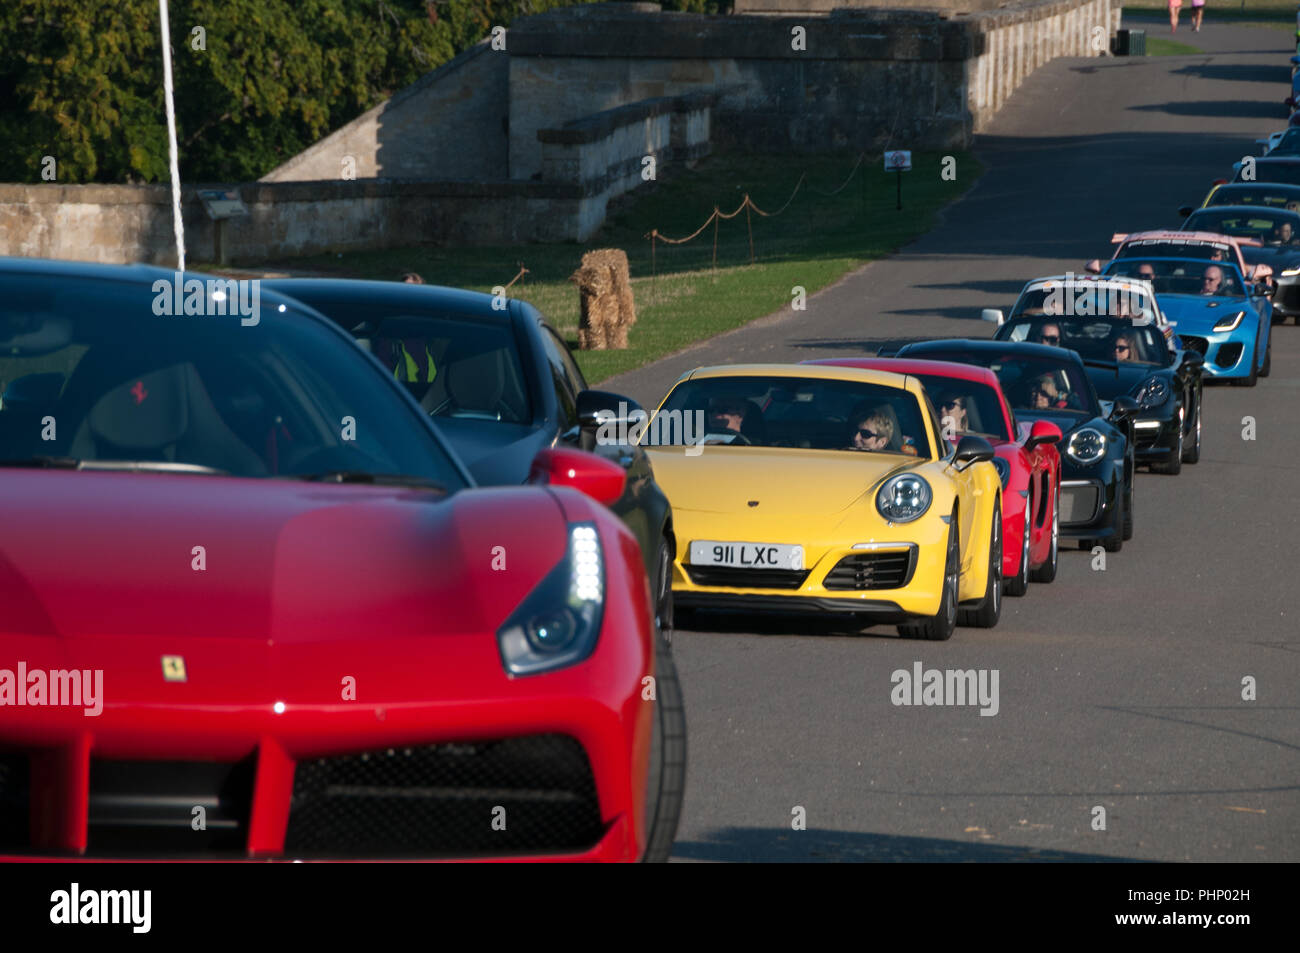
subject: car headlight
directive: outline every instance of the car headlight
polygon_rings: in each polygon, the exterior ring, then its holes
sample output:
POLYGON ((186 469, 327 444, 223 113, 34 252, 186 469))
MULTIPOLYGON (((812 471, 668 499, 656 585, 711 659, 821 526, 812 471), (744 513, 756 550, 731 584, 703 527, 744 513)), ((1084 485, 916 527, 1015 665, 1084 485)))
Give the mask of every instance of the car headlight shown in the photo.
POLYGON ((1214 332, 1224 332, 1231 331, 1238 327, 1245 315, 1245 311, 1239 311, 1222 319, 1213 326, 1214 332))
POLYGON ((1133 394, 1142 409, 1148 409, 1162 406, 1169 398, 1171 391, 1167 384, 1162 378, 1152 377, 1143 382, 1133 394))
POLYGON ((995 456, 992 461, 999 475, 1002 487, 1005 489, 1008 485, 1010 474, 1010 465, 1005 459, 995 456))
POLYGON ((1294 277, 1300 274, 1300 267, 1286 268, 1280 272, 1280 277, 1294 277))
POLYGON ((570 525, 567 554, 535 587, 498 630, 497 637, 504 666, 511 675, 531 675, 572 665, 588 657, 594 649, 602 621, 604 588, 603 556, 597 530, 591 522, 570 525))
POLYGON ((1077 463, 1087 466, 1097 462, 1105 456, 1107 445, 1107 439, 1104 434, 1093 428, 1084 428, 1072 434, 1068 442, 1066 451, 1068 456, 1077 463))
POLYGON ((891 478, 884 483, 878 492, 876 499, 877 511, 887 520, 897 523, 904 523, 916 520, 928 510, 933 498, 932 490, 927 481, 915 474, 905 473, 891 478))

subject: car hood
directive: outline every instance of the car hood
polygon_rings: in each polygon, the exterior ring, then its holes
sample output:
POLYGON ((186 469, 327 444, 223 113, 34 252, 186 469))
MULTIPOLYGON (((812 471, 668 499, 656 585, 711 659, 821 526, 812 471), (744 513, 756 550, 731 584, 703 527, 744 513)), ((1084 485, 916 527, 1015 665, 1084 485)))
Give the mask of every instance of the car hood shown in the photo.
POLYGON ((351 675, 369 696, 426 697, 448 671, 501 670, 493 634, 506 616, 565 552, 565 516, 553 494, 533 488, 465 491, 450 497, 415 489, 202 476, 8 469, 0 471, 4 526, 0 547, 0 657, 36 666, 105 669, 109 701, 114 690, 138 702, 166 689, 159 668, 162 655, 183 655, 192 671, 186 702, 224 704, 267 698, 279 692, 338 703, 340 679, 351 675), (509 572, 486 572, 494 549, 519 538, 529 545, 509 548, 509 572))
POLYGON ((1014 411, 1017 421, 1021 423, 1026 422, 1031 423, 1038 420, 1045 420, 1057 425, 1062 432, 1063 440, 1057 445, 1063 453, 1070 436, 1074 431, 1088 426, 1109 428, 1109 424, 1105 423, 1100 417, 1087 418, 1079 414, 1054 413, 1049 411, 1033 411, 1018 409, 1014 411))
POLYGON ((1273 269, 1275 278, 1282 269, 1294 267, 1300 263, 1300 248, 1284 248, 1277 246, 1243 246, 1241 250, 1244 260, 1251 265, 1262 263, 1270 265, 1273 269))
POLYGON ((527 480, 532 462, 538 451, 550 445, 553 435, 549 436, 531 425, 451 418, 435 418, 435 425, 465 464, 478 484, 490 486, 523 484, 527 480))
POLYGON ((1181 335, 1185 333, 1199 335, 1211 333, 1213 325, 1225 317, 1239 310, 1250 310, 1249 300, 1244 298, 1192 295, 1160 295, 1160 305, 1167 318, 1176 325, 1174 332, 1181 335))
POLYGON ((1100 400, 1113 401, 1117 396, 1128 395, 1144 381, 1161 369, 1151 364, 1136 364, 1119 363, 1116 368, 1087 366, 1087 372, 1100 400))
POLYGON ((675 513, 690 511, 717 513, 744 513, 759 508, 764 516, 829 517, 845 510, 887 477, 924 461, 897 454, 760 447, 707 446, 690 456, 680 447, 646 447, 658 482, 667 495, 675 513))

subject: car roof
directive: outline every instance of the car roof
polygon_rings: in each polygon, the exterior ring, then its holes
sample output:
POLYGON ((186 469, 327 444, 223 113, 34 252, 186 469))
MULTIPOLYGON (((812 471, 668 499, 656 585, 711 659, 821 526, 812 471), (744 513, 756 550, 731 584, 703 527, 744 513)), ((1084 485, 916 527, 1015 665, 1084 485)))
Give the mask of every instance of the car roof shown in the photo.
POLYGON ((977 353, 984 352, 995 352, 1044 359, 1053 359, 1062 363, 1071 363, 1082 366, 1082 360, 1077 352, 1060 347, 1030 342, 1016 342, 985 339, 942 339, 917 342, 907 345, 908 350, 919 355, 931 350, 942 350, 946 351, 961 350, 977 353))
MULTIPOLYGON (((1202 213, 1233 213, 1243 215, 1264 212, 1275 215, 1292 216, 1300 219, 1300 212, 1290 209, 1258 205, 1217 205, 1193 209, 1192 216, 1202 213)), ((1251 244, 1259 244, 1257 240, 1248 240, 1242 243, 1251 244)), ((1222 236, 1226 238, 1231 238, 1234 236, 1222 236)), ((1300 134, 1300 127, 1296 130, 1300 134)), ((1241 239, 1236 239, 1241 243, 1241 239)))
POLYGON ((1031 290, 1059 285, 1065 288, 1083 289, 1093 285, 1104 287, 1114 287, 1126 290, 1134 288, 1154 297, 1154 290, 1149 280, 1126 276, 1096 274, 1080 274, 1068 273, 1061 275, 1039 277, 1028 282, 1021 291, 1022 295, 1031 290))
POLYGON ((1300 185, 1288 183, 1252 181, 1254 182, 1238 182, 1222 183, 1212 188, 1211 195, 1223 190, 1237 191, 1258 190, 1276 191, 1300 195, 1300 185))
POLYGON ((1117 233, 1112 236, 1112 243, 1125 244, 1142 241, 1150 241, 1159 243, 1172 242, 1187 244, 1195 243, 1220 244, 1226 247, 1257 246, 1263 244, 1257 240, 1241 238, 1208 231, 1153 230, 1125 234, 1117 233))
POLYGON ((909 391, 917 395, 925 393, 920 382, 903 374, 851 367, 811 364, 738 364, 701 367, 687 373, 678 381, 749 376, 839 380, 873 384, 909 391))
POLYGON ((867 358, 830 358, 804 362, 805 365, 852 367, 910 375, 931 375, 985 384, 1000 389, 996 374, 987 368, 957 362, 891 357, 871 357, 867 358))
POLYGON ((263 286, 272 288, 286 295, 319 298, 349 303, 381 302, 387 306, 443 309, 447 318, 468 317, 503 324, 510 322, 510 308, 493 308, 494 295, 437 285, 413 284, 404 282, 331 278, 264 279, 263 286))

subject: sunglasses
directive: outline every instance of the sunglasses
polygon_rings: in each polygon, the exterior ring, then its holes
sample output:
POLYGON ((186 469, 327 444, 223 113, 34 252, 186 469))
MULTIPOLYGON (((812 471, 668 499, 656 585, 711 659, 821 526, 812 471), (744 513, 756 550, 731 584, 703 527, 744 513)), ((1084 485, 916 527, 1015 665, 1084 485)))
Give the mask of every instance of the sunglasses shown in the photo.
POLYGON ((1040 335, 1040 341, 1044 343, 1056 344, 1059 343, 1060 339, 1059 335, 1040 335))
POLYGON ((1118 344, 1114 346, 1117 353, 1127 353, 1132 349, 1127 345, 1120 345, 1118 344))
POLYGON ((858 428, 857 432, 859 436, 863 437, 865 439, 883 439, 883 435, 878 434, 871 430, 866 428, 858 428))

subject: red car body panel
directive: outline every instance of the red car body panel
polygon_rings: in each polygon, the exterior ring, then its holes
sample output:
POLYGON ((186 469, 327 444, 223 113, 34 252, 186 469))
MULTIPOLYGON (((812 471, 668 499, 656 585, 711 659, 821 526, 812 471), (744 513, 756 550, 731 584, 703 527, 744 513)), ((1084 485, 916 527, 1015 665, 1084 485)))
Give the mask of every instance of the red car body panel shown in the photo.
POLYGON ((97 717, 78 707, 22 706, 0 708, 0 751, 31 753, 31 851, 0 860, 73 859, 86 852, 90 758, 231 762, 257 755, 246 857, 282 855, 297 761, 387 748, 560 733, 579 740, 591 764, 605 833, 596 845, 567 859, 638 859, 645 845, 645 789, 653 703, 642 700, 642 679, 655 671, 649 588, 636 539, 616 517, 572 488, 467 489, 445 498, 420 489, 191 475, 12 469, 0 471, 0 606, 0 668, 103 670, 103 710, 97 717), (590 657, 565 669, 513 678, 504 669, 495 632, 535 585, 564 557, 571 522, 595 523, 604 553, 605 597, 600 636, 590 657), (184 656, 186 681, 164 680, 162 656, 184 656), (356 700, 344 700, 342 685, 353 678, 356 700))
POLYGON ((1060 457, 1056 446, 1047 443, 1026 450, 1030 424, 1018 425, 995 373, 987 368, 951 362, 901 358, 838 358, 804 362, 871 369, 903 374, 933 376, 990 386, 997 395, 1002 412, 1005 432, 1014 435, 1014 441, 990 440, 998 457, 1008 462, 1010 473, 1003 496, 1003 574, 1006 579, 1020 574, 1025 520, 1030 519, 1030 569, 1037 569, 1050 558, 1052 517, 1060 484, 1060 457))

